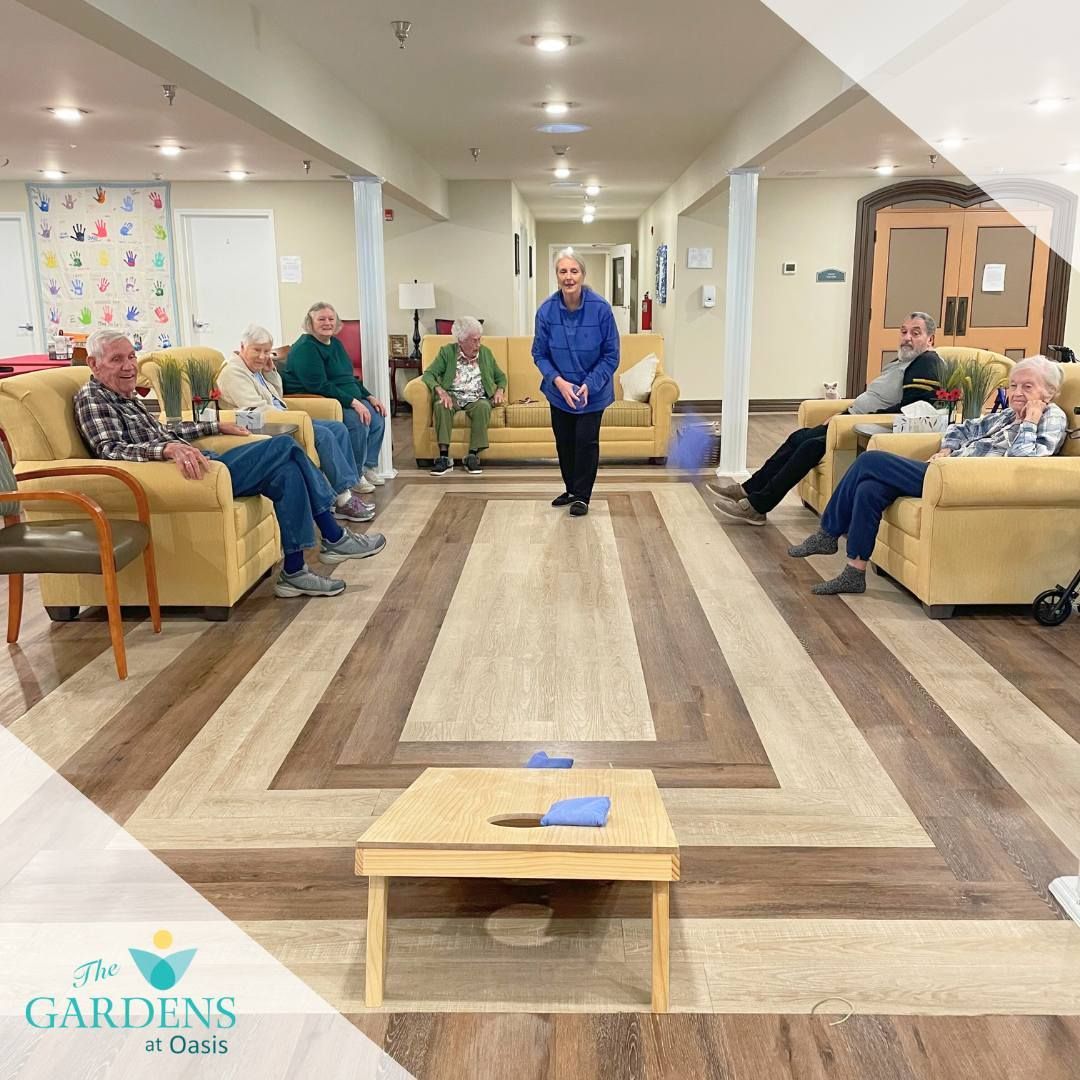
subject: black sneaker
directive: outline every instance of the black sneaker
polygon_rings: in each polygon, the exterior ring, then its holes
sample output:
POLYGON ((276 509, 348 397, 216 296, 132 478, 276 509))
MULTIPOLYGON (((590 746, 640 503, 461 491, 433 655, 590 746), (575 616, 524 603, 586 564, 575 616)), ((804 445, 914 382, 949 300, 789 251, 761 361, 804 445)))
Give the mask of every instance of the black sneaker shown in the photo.
POLYGON ((584 500, 576 499, 571 503, 569 513, 573 516, 584 516, 588 514, 589 510, 588 504, 584 500))
POLYGON ((431 475, 441 476, 445 475, 453 471, 453 460, 447 456, 441 456, 436 458, 431 469, 431 475))
POLYGON ((568 492, 563 493, 550 502, 552 507, 561 507, 569 505, 570 503, 574 501, 574 496, 568 492))
POLYGON ((473 453, 469 453, 464 459, 463 463, 465 470, 468 474, 475 475, 482 474, 483 470, 481 466, 478 454, 473 453))

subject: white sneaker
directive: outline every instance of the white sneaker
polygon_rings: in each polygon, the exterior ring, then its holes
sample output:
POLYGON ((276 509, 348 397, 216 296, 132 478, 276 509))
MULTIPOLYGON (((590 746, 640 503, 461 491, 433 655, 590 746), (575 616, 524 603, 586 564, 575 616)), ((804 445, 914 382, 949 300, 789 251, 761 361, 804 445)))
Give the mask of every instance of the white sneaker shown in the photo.
POLYGON ((361 476, 356 484, 353 485, 352 490, 362 494, 367 494, 373 492, 375 489, 375 485, 371 483, 363 476, 361 476))
POLYGON ((366 467, 363 471, 363 479, 375 487, 379 487, 385 485, 385 480, 376 473, 374 469, 366 467))

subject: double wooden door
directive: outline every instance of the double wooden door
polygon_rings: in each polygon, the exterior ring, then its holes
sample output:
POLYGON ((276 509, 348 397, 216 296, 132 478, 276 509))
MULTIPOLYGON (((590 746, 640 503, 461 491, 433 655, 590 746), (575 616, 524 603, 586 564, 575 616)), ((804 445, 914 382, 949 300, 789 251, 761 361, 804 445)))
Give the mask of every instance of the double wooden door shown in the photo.
POLYGON ((945 208, 895 208, 879 211, 876 218, 869 344, 866 365, 867 382, 897 355, 898 327, 908 314, 917 310, 929 313, 939 324, 935 344, 985 348, 1017 359, 1040 351, 1048 280, 1051 210, 1038 208, 1008 213, 996 207, 945 208))

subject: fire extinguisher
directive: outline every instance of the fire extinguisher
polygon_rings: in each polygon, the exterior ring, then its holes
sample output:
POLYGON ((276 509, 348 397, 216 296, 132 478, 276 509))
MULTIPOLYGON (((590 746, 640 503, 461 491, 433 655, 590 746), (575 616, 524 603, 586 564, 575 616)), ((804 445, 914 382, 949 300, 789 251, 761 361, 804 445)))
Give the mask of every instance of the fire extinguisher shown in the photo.
POLYGON ((641 305, 640 330, 647 331, 652 329, 652 309, 653 303, 647 291, 643 297, 641 305))

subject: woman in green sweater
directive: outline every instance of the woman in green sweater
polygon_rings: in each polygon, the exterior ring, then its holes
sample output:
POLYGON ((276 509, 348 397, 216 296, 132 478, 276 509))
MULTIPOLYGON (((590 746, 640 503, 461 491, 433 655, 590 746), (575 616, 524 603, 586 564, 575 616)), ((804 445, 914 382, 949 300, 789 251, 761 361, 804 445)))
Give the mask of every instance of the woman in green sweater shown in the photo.
POLYGON ((368 493, 385 482, 375 471, 383 438, 387 409, 384 403, 373 397, 354 372, 352 363, 341 342, 335 337, 342 325, 335 309, 328 302, 317 302, 309 308, 303 324, 305 331, 290 348, 286 364, 281 373, 285 394, 313 394, 335 399, 342 405, 344 422, 349 432, 357 469, 361 472, 360 490, 368 493))

